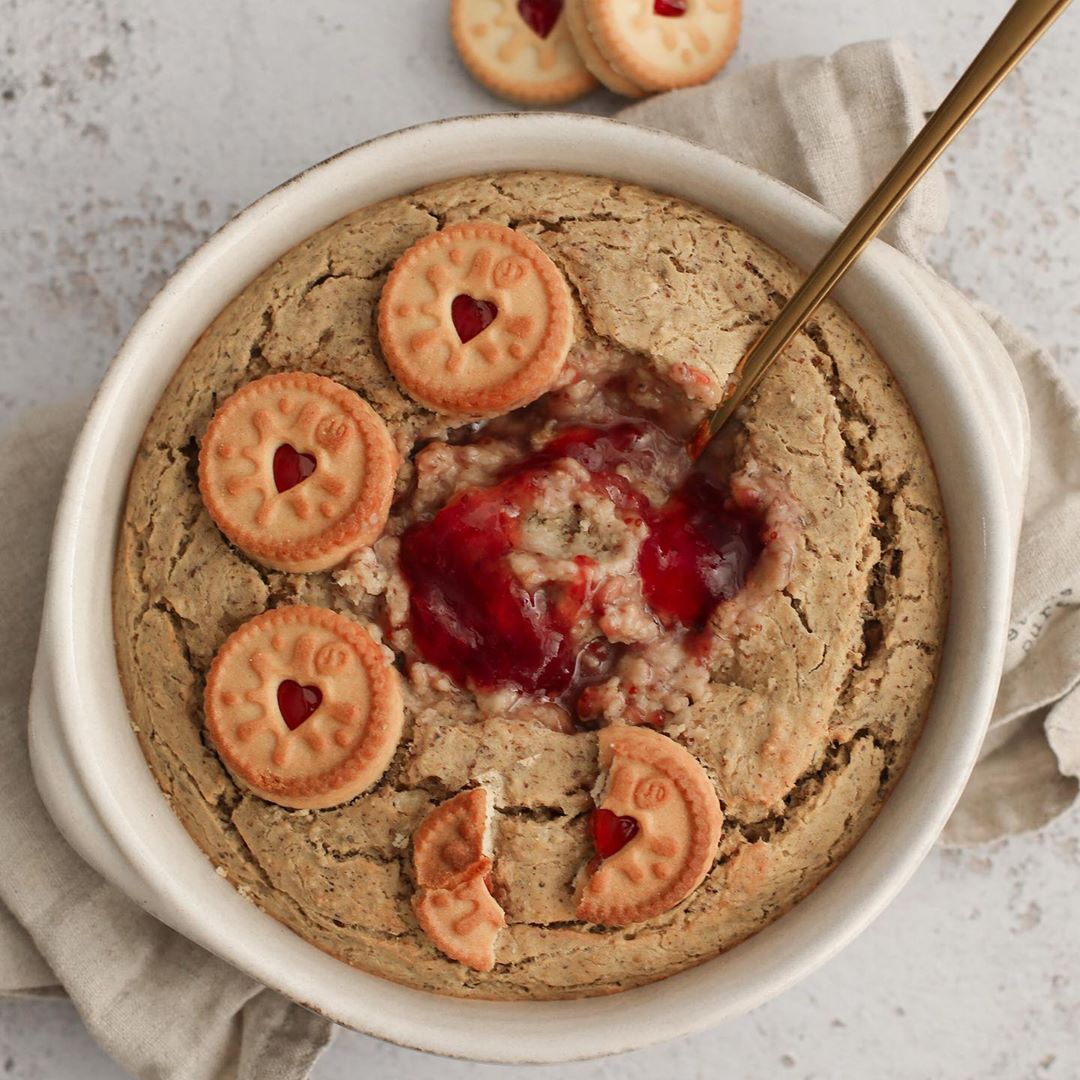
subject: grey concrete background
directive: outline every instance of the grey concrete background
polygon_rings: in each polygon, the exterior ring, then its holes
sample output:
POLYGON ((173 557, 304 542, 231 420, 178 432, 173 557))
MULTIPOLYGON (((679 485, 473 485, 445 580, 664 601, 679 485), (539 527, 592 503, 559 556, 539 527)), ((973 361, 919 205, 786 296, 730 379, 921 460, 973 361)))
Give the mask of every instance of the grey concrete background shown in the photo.
MULTIPOLYGON (((449 47, 442 0, 181 0, 0 0, 0 431, 28 406, 87 393, 96 385, 126 330, 178 260, 240 207, 308 164, 373 135, 424 120, 503 108, 466 77, 449 47)), ((887 913, 839 958, 778 1000, 709 1034, 613 1060, 564 1068, 524 1070, 448 1063, 343 1032, 317 1068, 317 1080, 478 1077, 589 1080, 655 1080, 659 1077, 802 1078, 1059 1078, 1080 1078, 1080 812, 1072 812, 1041 833, 964 852, 936 851, 887 913)), ((1074 337, 1080 305, 1080 14, 1072 10, 997 95, 947 158, 953 209, 947 234, 933 247, 933 262, 961 288, 1002 310, 1051 348, 1080 388, 1080 352, 1074 337)), ((1008 7, 1004 0, 747 0, 745 30, 733 68, 887 35, 906 39, 943 89, 1008 7)), ((106 1080, 124 1075, 92 1043, 68 1004, 0 1003, 0 1078, 106 1080)), ((617 100, 599 92, 575 107, 611 113, 617 100)))

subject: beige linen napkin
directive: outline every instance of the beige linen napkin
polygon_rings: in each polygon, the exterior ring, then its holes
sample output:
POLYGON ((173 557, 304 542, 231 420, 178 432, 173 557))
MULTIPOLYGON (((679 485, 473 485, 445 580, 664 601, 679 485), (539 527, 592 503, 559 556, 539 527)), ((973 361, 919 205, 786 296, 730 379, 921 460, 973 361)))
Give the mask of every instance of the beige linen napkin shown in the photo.
MULTIPOLYGON (((60 478, 83 408, 31 413, 0 448, 0 585, 7 606, 0 632, 0 844, 0 994, 68 992, 95 1037, 130 1071, 167 1080, 208 1080, 222 1077, 292 1080, 305 1076, 331 1034, 331 1025, 256 984, 158 923, 98 878, 68 849, 44 811, 30 780, 25 729, 27 695, 41 601, 45 554, 60 478)), ((987 750, 947 834, 954 843, 985 839, 1041 824, 1073 800, 1080 766, 1080 590, 1080 422, 1074 402, 1043 352, 988 313, 991 325, 1016 363, 1032 408, 1034 439, 1031 486, 1005 681, 987 750)), ((853 45, 830 58, 781 62, 730 75, 705 88, 666 95, 627 109, 624 119, 690 136, 783 179, 846 217, 911 139, 932 101, 910 55, 893 44, 853 45)), ((889 229, 889 240, 916 259, 945 218, 942 180, 926 181, 889 229)), ((986 329, 974 309, 957 295, 950 300, 959 322, 986 329)))
POLYGON ((0 625, 0 869, 0 995, 25 996, 67 992, 93 1035, 115 1059, 138 1076, 177 1080, 301 1080, 334 1032, 331 1023, 285 1000, 164 926, 104 881, 72 852, 51 822, 34 788, 28 759, 26 709, 41 609, 49 533, 68 455, 85 412, 85 403, 30 411, 0 443, 0 592, 5 602, 0 625))

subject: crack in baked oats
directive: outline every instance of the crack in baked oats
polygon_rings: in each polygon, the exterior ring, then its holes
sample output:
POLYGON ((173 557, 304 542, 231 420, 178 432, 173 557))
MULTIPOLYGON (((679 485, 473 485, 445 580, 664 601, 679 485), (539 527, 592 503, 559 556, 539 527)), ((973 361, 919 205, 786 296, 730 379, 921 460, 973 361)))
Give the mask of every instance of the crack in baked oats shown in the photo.
MULTIPOLYGON (((656 722, 706 769, 725 810, 717 859, 700 887, 671 910, 628 928, 598 927, 577 920, 574 878, 594 854, 588 827, 598 775, 595 726, 619 714, 618 694, 584 717, 558 701, 458 684, 416 655, 408 625, 409 590, 396 565, 407 527, 432 519, 462 487, 482 490, 569 425, 646 420, 678 441, 711 404, 746 347, 798 281, 793 268, 759 241, 691 204, 603 179, 531 173, 459 180, 358 211, 289 252, 230 304, 193 348, 154 413, 133 471, 117 557, 115 606, 118 658, 133 721, 148 761, 177 815, 213 862, 252 901, 325 951, 366 970, 418 987, 474 997, 553 998, 608 992, 660 978, 721 952, 766 925, 813 888, 867 828, 910 757, 929 704, 947 609, 947 549, 941 505, 929 457, 907 405, 884 364, 848 317, 828 303, 765 380, 725 450, 724 471, 786 493, 799 510, 788 566, 754 604, 720 603, 703 678, 671 696, 656 722), (512 226, 541 246, 571 284, 576 325, 573 370, 630 380, 605 394, 621 414, 589 412, 590 376, 550 394, 511 438, 503 421, 463 431, 404 396, 384 364, 374 323, 382 284, 399 255, 415 241, 447 225, 480 217, 512 226), (285 810, 238 788, 205 734, 201 700, 209 664, 229 633, 266 608, 297 603, 323 606, 372 624, 398 604, 384 637, 408 677, 403 735, 389 767, 370 792, 331 810, 285 810), (388 535, 335 572, 295 575, 260 568, 225 542, 199 501, 192 459, 214 411, 238 387, 265 374, 295 369, 328 376, 358 392, 383 418, 403 458, 388 535), (439 953, 415 923, 410 837, 434 806, 461 791, 492 781, 495 860, 491 887, 506 916, 491 973, 473 972, 439 953)), ((551 514, 533 519, 507 567, 526 590, 573 573, 552 536, 581 556, 609 560, 612 581, 631 580, 643 537, 618 525, 601 501, 582 509, 553 481, 551 514)), ((586 618, 588 633, 630 650, 665 644, 634 587, 586 618)), ((652 507, 682 479, 678 469, 634 479, 652 507)), ((572 456, 556 469, 575 483, 589 483, 572 456)))

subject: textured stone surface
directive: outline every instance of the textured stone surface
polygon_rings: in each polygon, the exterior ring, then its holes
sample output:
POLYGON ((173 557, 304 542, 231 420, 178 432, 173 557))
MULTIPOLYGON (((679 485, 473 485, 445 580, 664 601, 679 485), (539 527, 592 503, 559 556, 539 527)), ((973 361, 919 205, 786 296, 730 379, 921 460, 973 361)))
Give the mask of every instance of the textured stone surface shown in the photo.
MULTIPOLYGON (((44 0, 0 1, 0 426, 29 404, 92 390, 125 331, 173 265, 237 208, 305 165, 357 140, 424 119, 503 108, 469 81, 450 50, 440 4, 421 0, 384 5, 326 0, 315 7, 272 0, 224 5, 208 0, 153 6, 134 0, 69 0, 61 10, 44 0)), ((1075 812, 1041 834, 957 855, 936 851, 892 907, 849 949, 812 978, 751 1016, 702 1036, 612 1062, 528 1071, 445 1063, 345 1033, 316 1070, 319 1080, 356 1076, 585 1078, 723 1075, 736 1062, 740 1078, 1073 1078, 1080 1072, 1080 942, 1074 888, 1080 868, 1080 813, 1075 812)), ((1080 353, 1072 336, 1080 303, 1080 151, 1075 138, 1080 112, 1074 65, 1080 46, 1080 18, 1071 11, 997 95, 948 159, 953 205, 948 234, 935 245, 934 260, 962 287, 1001 309, 1056 350, 1080 384, 1080 353)), ((905 4, 749 0, 743 41, 733 65, 831 49, 862 38, 896 36, 907 40, 941 85, 956 73, 1007 6, 1006 0, 912 0, 905 4)), ((27 1002, 0 1005, 0 1077, 109 1079, 124 1075, 94 1048, 68 1005, 27 1002)), ((617 102, 598 93, 579 107, 609 113, 617 102)))

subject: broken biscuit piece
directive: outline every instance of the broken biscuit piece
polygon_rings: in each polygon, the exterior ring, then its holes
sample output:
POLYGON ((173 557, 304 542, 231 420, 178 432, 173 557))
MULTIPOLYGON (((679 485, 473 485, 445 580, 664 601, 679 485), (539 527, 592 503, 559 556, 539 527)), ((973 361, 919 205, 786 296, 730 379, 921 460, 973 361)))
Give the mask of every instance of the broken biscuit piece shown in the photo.
POLYGON ((442 953, 474 970, 491 971, 495 961, 494 946, 497 935, 506 924, 504 912, 492 895, 489 887, 492 858, 490 837, 492 805, 490 793, 482 786, 461 793, 435 807, 416 830, 413 841, 413 860, 419 889, 412 901, 413 910, 424 932, 442 953))

